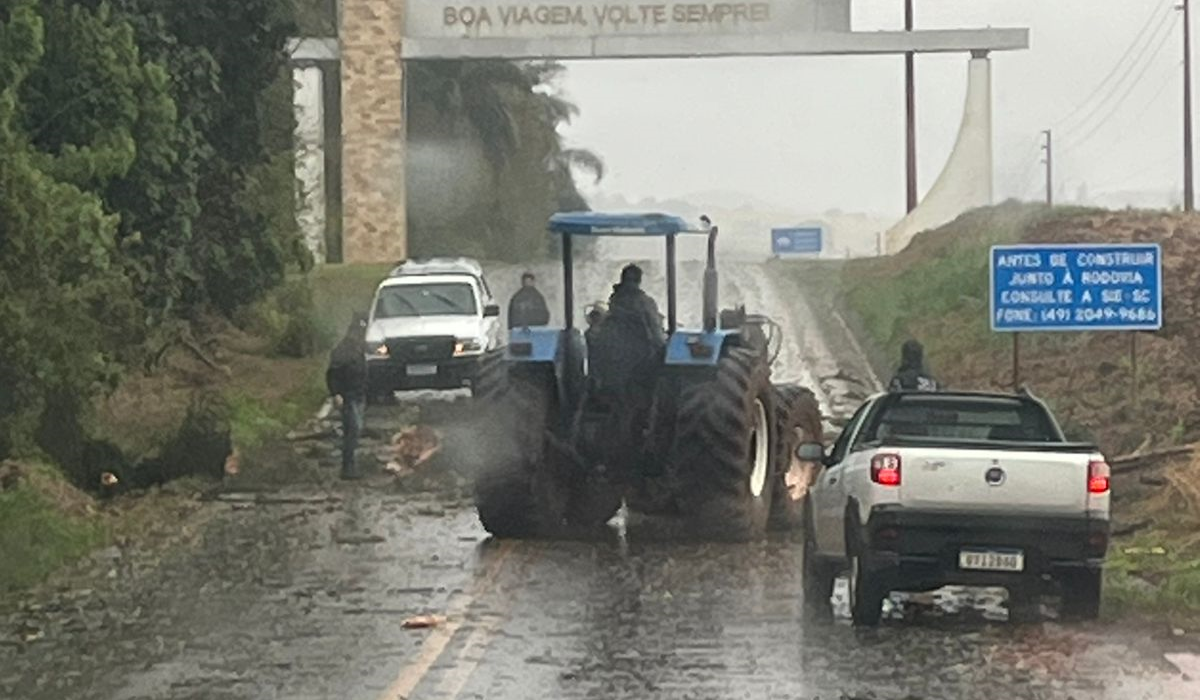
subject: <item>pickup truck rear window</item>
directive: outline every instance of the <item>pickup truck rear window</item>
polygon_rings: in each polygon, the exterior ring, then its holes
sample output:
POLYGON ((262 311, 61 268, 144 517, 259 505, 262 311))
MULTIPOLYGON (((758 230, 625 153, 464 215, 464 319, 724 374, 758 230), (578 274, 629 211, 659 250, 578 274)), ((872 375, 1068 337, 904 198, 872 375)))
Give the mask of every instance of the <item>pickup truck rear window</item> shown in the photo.
POLYGON ((997 397, 950 397, 933 394, 917 395, 895 396, 881 408, 858 442, 871 442, 892 436, 1032 442, 1057 442, 1061 439, 1045 409, 1038 403, 1015 398, 997 397))

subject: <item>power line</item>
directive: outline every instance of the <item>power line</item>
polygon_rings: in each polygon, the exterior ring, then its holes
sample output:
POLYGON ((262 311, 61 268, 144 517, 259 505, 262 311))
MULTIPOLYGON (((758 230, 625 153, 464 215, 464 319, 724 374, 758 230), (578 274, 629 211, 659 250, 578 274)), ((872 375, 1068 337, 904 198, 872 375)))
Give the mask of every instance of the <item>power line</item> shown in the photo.
POLYGON ((1089 183, 1089 188, 1092 192, 1100 194, 1110 193, 1133 184, 1143 176, 1157 169, 1166 170, 1177 155, 1172 155, 1164 159, 1160 159, 1142 167, 1132 173, 1126 173, 1123 177, 1098 184, 1089 183))
MULTIPOLYGON (((1161 41, 1154 53, 1143 66, 1141 71, 1135 79, 1128 86, 1125 92, 1116 101, 1106 115, 1097 122, 1082 138, 1068 139, 1069 144, 1063 148, 1064 152, 1073 150, 1085 143, 1097 134, 1117 112, 1138 86, 1168 43, 1161 41)), ((1175 25, 1175 21, 1166 25, 1172 30, 1175 25)))
MULTIPOLYGON (((1110 101, 1113 96, 1124 87, 1126 91, 1121 100, 1125 99, 1145 73, 1148 67, 1162 51, 1166 45, 1166 39, 1178 18, 1173 13, 1166 15, 1151 35, 1150 40, 1144 44, 1136 57, 1125 66, 1125 70, 1112 86, 1105 98, 1096 103, 1088 113, 1076 123, 1073 130, 1077 132, 1083 129, 1110 101), (1141 65, 1142 73, 1130 83, 1125 86, 1126 80, 1141 65), (1154 52, 1146 63, 1142 62, 1153 47, 1154 52)), ((1101 121, 1111 117, 1112 109, 1101 121)))
POLYGON ((1167 88, 1173 85, 1178 78, 1183 64, 1181 62, 1175 65, 1175 69, 1169 72, 1150 98, 1143 103, 1143 107, 1131 121, 1132 126, 1124 131, 1115 139, 1108 144, 1111 149, 1126 142, 1131 135, 1139 132, 1138 127, 1142 119, 1158 102, 1166 92, 1167 88))
POLYGON ((1173 2, 1161 4, 1157 10, 1152 10, 1147 17, 1146 21, 1120 58, 1116 61, 1108 74, 1096 86, 1090 94, 1081 101, 1068 113, 1054 123, 1052 128, 1059 128, 1069 121, 1087 105, 1092 99, 1098 95, 1105 86, 1118 72, 1124 62, 1132 53, 1154 21, 1161 10, 1165 10, 1169 13, 1173 4, 1173 2))

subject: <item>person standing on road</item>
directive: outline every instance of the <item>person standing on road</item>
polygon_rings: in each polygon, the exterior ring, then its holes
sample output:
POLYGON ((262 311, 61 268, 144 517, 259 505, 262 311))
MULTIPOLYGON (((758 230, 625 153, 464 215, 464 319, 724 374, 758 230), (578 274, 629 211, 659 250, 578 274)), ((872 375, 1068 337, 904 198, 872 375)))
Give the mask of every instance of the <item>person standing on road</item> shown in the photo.
POLYGON ((365 338, 367 319, 363 314, 355 314, 346 334, 332 352, 326 375, 326 382, 329 393, 340 408, 343 428, 341 477, 348 480, 362 478, 354 455, 363 426, 367 383, 366 349, 365 338))
POLYGON ((521 287, 511 298, 508 310, 508 329, 548 325, 550 318, 549 309, 543 296, 536 287, 536 279, 534 273, 526 271, 521 278, 521 287))
POLYGON ((889 391, 939 391, 939 385, 926 368, 923 355, 924 351, 922 344, 913 338, 903 344, 901 352, 901 362, 889 385, 889 391))

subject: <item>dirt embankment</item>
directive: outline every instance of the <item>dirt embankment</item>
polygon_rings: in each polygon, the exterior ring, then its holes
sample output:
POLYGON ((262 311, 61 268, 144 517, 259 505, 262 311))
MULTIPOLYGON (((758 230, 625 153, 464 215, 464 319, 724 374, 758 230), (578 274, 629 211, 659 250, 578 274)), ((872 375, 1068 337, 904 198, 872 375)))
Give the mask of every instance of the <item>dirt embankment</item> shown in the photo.
POLYGON ((866 349, 881 376, 888 377, 903 341, 914 337, 924 342, 932 371, 948 388, 1009 390, 1012 386, 1012 336, 992 332, 989 325, 988 249, 999 243, 1159 243, 1163 247, 1165 292, 1164 327, 1160 332, 1137 334, 1136 372, 1129 333, 1050 333, 1021 335, 1021 382, 1049 403, 1072 439, 1096 441, 1113 462, 1114 526, 1105 586, 1106 609, 1111 613, 1167 613, 1174 620, 1194 620, 1200 603, 1200 453, 1188 448, 1200 439, 1200 235, 1200 216, 1158 211, 1111 211, 1055 209, 1012 202, 967 213, 945 227, 920 234, 907 249, 894 257, 793 267, 809 299, 824 299, 824 311, 842 313, 866 349))
POLYGON ((1086 243, 1151 242, 1163 245, 1166 324, 1161 332, 1136 334, 1136 366, 1131 351, 1131 333, 1050 333, 1021 335, 1021 382, 1050 403, 1072 437, 1095 440, 1112 456, 1200 440, 1200 278, 1200 215, 1147 211, 1047 210, 1026 205, 1008 204, 972 212, 942 228, 921 234, 905 252, 893 258, 855 261, 846 265, 841 279, 844 305, 885 359, 898 357, 898 346, 909 337, 924 341, 932 370, 946 386, 974 389, 1012 388, 1011 336, 991 333, 988 325, 987 248, 994 243, 1086 243))

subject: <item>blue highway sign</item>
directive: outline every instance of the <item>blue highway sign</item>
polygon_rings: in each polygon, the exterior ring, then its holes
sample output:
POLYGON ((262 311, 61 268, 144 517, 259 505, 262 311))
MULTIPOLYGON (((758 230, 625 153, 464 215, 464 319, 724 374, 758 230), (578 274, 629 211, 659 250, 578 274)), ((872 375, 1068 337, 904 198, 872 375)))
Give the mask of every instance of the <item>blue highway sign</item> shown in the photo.
POLYGON ((1156 244, 1078 244, 1074 245, 1028 245, 994 246, 991 251, 991 326, 994 331, 1060 331, 1159 330, 1163 325, 1161 248, 1156 244))
POLYGON ((806 254, 821 253, 823 244, 823 228, 816 226, 810 227, 786 228, 775 228, 771 229, 772 243, 772 251, 774 255, 799 254, 806 254))

